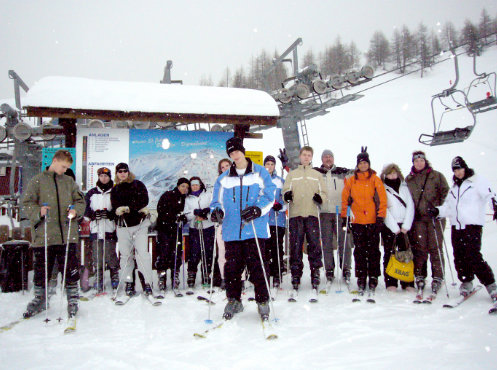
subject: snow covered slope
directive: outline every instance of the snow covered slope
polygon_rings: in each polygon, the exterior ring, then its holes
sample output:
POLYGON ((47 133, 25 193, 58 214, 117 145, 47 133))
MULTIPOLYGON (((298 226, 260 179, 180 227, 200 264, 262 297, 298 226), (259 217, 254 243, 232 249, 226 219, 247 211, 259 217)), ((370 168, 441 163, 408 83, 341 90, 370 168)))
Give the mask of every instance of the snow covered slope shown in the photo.
MULTIPOLYGON (((308 304, 310 284, 309 271, 306 266, 299 302, 291 304, 286 301, 289 281, 287 276, 274 304, 278 323, 279 340, 264 341, 255 303, 246 299, 253 294, 250 290, 243 300, 246 309, 234 321, 201 340, 194 339, 193 334, 207 327, 204 321, 208 316, 208 306, 192 297, 174 298, 170 293, 161 307, 153 307, 139 296, 120 308, 105 297, 81 303, 77 332, 69 337, 62 334, 63 326, 53 321, 48 326, 43 323, 44 314, 22 323, 11 330, 0 334, 0 367, 8 369, 27 368, 62 369, 68 368, 125 369, 149 368, 190 369, 300 369, 304 368, 371 369, 470 369, 494 369, 497 358, 497 317, 487 315, 491 300, 484 290, 456 309, 450 310, 441 307, 447 301, 445 287, 432 305, 415 305, 411 303, 413 296, 404 292, 386 293, 381 278, 376 304, 352 303, 349 293, 335 293, 337 286, 333 286, 330 296, 321 296, 318 304, 308 304)), ((411 151, 423 148, 435 168, 443 172, 451 180, 450 161, 456 155, 462 155, 470 166, 485 176, 497 187, 496 155, 497 111, 481 114, 475 131, 467 142, 434 148, 425 147, 416 142, 419 134, 431 130, 430 96, 447 88, 454 77, 453 65, 447 62, 437 66, 422 79, 410 76, 368 91, 363 99, 331 110, 331 114, 308 121, 310 143, 316 150, 316 165, 323 149, 328 148, 334 151, 337 165, 353 167, 361 145, 367 145, 373 168, 380 171, 383 165, 393 161, 399 164, 406 176, 411 166, 411 151)), ((0 294, 0 325, 5 324, 20 317, 32 295, 18 293, 0 294)), ((483 237, 483 255, 497 273, 497 224, 488 217, 483 237)), ((264 140, 250 140, 246 145, 248 150, 263 150, 265 155, 278 153, 277 148, 282 147, 281 133, 275 128, 264 132, 264 140)), ((497 47, 478 60, 480 71, 496 69, 497 47)), ((460 57, 461 88, 471 80, 472 59, 460 57)), ((223 295, 215 293, 211 316, 215 321, 221 317, 225 301, 223 295)), ((55 296, 48 314, 53 319, 59 316, 59 296, 55 296)), ((457 292, 447 269, 447 285, 451 296, 456 296, 457 292)), ((445 235, 450 252, 450 233, 447 228, 445 235)))

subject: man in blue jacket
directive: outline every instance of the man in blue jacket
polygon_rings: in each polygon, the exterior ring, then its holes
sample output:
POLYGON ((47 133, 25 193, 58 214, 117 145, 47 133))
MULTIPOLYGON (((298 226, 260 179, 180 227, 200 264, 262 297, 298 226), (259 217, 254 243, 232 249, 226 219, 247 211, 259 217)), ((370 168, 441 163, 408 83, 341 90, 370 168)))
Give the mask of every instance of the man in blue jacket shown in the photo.
POLYGON ((261 262, 260 255, 265 256, 264 240, 269 238, 268 227, 268 214, 274 203, 275 187, 267 170, 262 166, 253 163, 250 159, 245 157, 245 149, 241 138, 233 137, 226 142, 227 153, 233 161, 231 168, 219 176, 214 186, 213 197, 210 207, 212 211, 211 218, 213 222, 222 223, 222 233, 226 251, 225 277, 228 302, 225 308, 223 317, 228 320, 235 314, 244 310, 241 301, 242 284, 241 276, 246 265, 250 275, 250 280, 254 285, 256 302, 262 319, 269 319, 269 293, 267 289, 266 282, 268 267, 266 262, 261 262))

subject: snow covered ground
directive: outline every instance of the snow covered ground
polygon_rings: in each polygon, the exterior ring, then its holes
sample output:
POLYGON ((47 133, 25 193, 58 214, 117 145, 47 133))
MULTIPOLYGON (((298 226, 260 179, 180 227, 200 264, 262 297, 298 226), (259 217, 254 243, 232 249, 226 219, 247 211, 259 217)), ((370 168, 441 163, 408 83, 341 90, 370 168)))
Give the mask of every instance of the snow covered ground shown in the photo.
MULTIPOLYGON (((211 333, 207 339, 195 339, 192 334, 207 328, 208 306, 194 297, 174 298, 170 293, 161 307, 153 307, 140 296, 121 307, 115 306, 108 297, 100 297, 88 302, 81 302, 77 333, 63 336, 63 326, 56 322, 60 308, 60 296, 56 296, 48 313, 52 321, 47 325, 43 322, 44 314, 21 323, 9 331, 0 333, 0 367, 7 369, 34 368, 44 369, 81 368, 129 369, 166 367, 173 369, 298 369, 303 368, 442 369, 494 369, 497 361, 497 317, 487 315, 491 300, 484 289, 457 309, 450 310, 441 307, 447 300, 444 289, 432 305, 412 305, 413 295, 404 292, 386 293, 381 278, 376 304, 352 303, 349 293, 336 293, 336 284, 328 296, 321 295, 318 304, 308 304, 310 282, 306 267, 299 303, 291 304, 286 301, 289 282, 288 276, 274 303, 279 339, 275 341, 264 341, 255 303, 247 300, 251 291, 243 299, 245 311, 229 324, 211 333)), ((373 168, 380 172, 383 165, 393 161, 399 164, 406 176, 411 166, 411 151, 421 148, 425 150, 435 169, 442 171, 451 183, 450 161, 456 155, 462 155, 476 172, 484 175, 497 187, 496 155, 497 111, 481 114, 474 133, 466 143, 430 148, 417 143, 418 135, 431 129, 430 96, 448 87, 453 76, 453 65, 447 62, 437 66, 422 79, 410 76, 368 91, 363 99, 331 110, 331 114, 308 121, 310 143, 316 150, 316 166, 322 149, 328 148, 334 151, 337 165, 353 167, 361 145, 367 145, 373 168)), ((9 293, 0 295, 0 324, 4 325, 20 317, 32 294, 9 293)), ((497 273, 497 225, 489 215, 484 231, 482 253, 497 273)), ((281 133, 276 129, 264 131, 264 141, 250 140, 246 145, 248 150, 263 150, 265 154, 277 155, 277 148, 282 147, 281 133)), ((492 48, 478 60, 478 70, 493 71, 497 58, 497 48, 492 48)), ((461 87, 469 85, 472 59, 460 57, 461 87)), ((215 321, 221 317, 225 301, 222 293, 215 293, 211 316, 215 321)), ((447 285, 451 296, 457 296, 457 288, 451 286, 452 279, 447 269, 447 285)), ((445 233, 452 265, 450 233, 448 228, 445 233)))

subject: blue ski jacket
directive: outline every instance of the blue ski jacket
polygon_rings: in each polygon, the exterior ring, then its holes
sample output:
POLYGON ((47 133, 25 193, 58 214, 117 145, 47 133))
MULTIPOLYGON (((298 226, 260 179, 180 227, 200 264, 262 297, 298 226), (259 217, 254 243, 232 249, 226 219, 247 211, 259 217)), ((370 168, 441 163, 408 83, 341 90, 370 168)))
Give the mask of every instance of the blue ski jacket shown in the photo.
MULTIPOLYGON (((282 195, 282 190, 284 182, 284 179, 277 175, 275 170, 271 176, 271 178, 273 183, 276 187, 275 192, 275 201, 282 205, 284 207, 278 212, 277 225, 279 227, 286 227, 286 216, 285 212, 287 208, 286 202, 284 202, 282 195)), ((269 215, 269 226, 276 226, 276 212, 271 208, 269 215)))
POLYGON ((223 209, 224 214, 224 218, 222 226, 223 241, 235 241, 251 239, 255 238, 251 223, 245 224, 241 218, 241 211, 250 206, 258 206, 261 210, 261 216, 253 221, 256 230, 257 238, 261 238, 265 239, 269 238, 268 214, 274 202, 275 187, 267 170, 262 166, 254 163, 247 157, 248 165, 243 175, 238 175, 235 163, 234 162, 230 169, 219 176, 214 186, 212 203, 210 205, 211 211, 217 208, 223 209))

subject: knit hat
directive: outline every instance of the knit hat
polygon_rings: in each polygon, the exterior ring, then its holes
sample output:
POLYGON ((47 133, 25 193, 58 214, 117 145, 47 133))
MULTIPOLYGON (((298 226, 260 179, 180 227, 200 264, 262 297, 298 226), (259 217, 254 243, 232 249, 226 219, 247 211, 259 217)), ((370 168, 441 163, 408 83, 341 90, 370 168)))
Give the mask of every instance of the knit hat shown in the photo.
POLYGON ((457 169, 462 169, 460 168, 468 169, 468 167, 466 163, 462 157, 458 156, 456 156, 452 161, 452 165, 451 163, 452 169, 453 171, 457 169))
POLYGON ((129 168, 127 164, 122 162, 117 165, 116 166, 116 172, 118 172, 118 171, 123 169, 128 171, 129 173, 129 168))
POLYGON ((322 152, 321 159, 326 155, 329 155, 333 157, 334 157, 334 155, 332 151, 328 149, 326 149, 322 152))
POLYGON ((108 178, 111 178, 111 170, 108 168, 106 167, 102 167, 97 170, 97 175, 100 176, 102 174, 104 174, 110 177, 108 178))
POLYGON ((276 164, 276 160, 275 160, 274 156, 269 155, 267 156, 266 156, 263 163, 264 165, 268 162, 270 161, 274 163, 275 164, 276 164))
POLYGON ((243 141, 241 138, 237 137, 233 137, 226 141, 226 151, 228 155, 228 156, 234 151, 238 150, 244 153, 245 155, 245 149, 243 145, 243 141))
POLYGON ((177 183, 177 187, 179 187, 181 184, 185 183, 189 185, 190 187, 190 182, 187 178, 181 177, 182 178, 178 179, 177 183))
POLYGON ((413 151, 412 157, 412 161, 414 164, 414 160, 419 158, 427 160, 426 159, 426 154, 422 151, 415 151, 414 153, 413 151))
POLYGON ((358 164, 362 161, 366 161, 370 166, 371 162, 370 164, 369 154, 367 152, 367 146, 365 147, 361 147, 361 151, 357 156, 357 164, 358 164))

